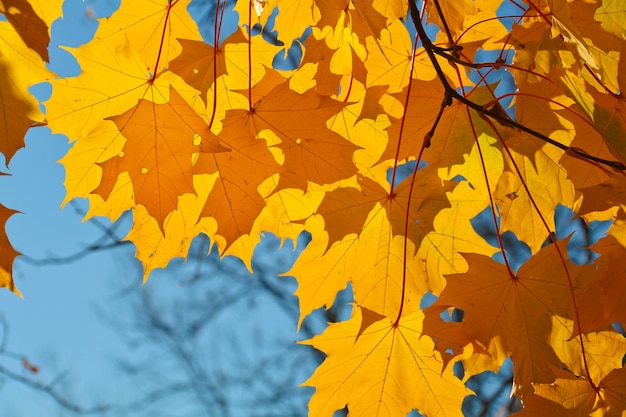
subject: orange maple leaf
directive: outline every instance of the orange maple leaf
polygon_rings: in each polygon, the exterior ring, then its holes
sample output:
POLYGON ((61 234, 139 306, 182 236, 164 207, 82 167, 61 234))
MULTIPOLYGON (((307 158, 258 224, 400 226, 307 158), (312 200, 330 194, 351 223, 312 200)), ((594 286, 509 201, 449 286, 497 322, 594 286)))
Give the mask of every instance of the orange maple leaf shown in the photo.
POLYGON ((323 39, 317 39, 313 34, 305 40, 303 45, 304 49, 304 54, 301 65, 313 64, 316 68, 314 74, 316 82, 316 91, 322 95, 330 95, 337 94, 339 89, 339 85, 342 78, 342 74, 336 74, 331 71, 332 51, 323 39))
POLYGON ((626 272, 626 264, 624 260, 624 253, 625 247, 614 236, 609 235, 592 246, 592 250, 600 255, 594 262, 597 272, 592 283, 577 295, 581 311, 584 311, 584 315, 581 319, 581 332, 597 331, 610 327, 612 323, 626 322, 626 306, 623 301, 624 287, 624 280, 615 278, 623 276, 626 272))
POLYGON ((136 202, 145 206, 150 214, 162 225, 167 215, 177 207, 179 197, 186 193, 195 193, 192 182, 192 156, 199 151, 208 152, 221 152, 230 150, 219 144, 219 140, 210 131, 206 123, 185 101, 171 86, 169 102, 165 104, 158 104, 141 98, 137 105, 123 113, 109 118, 114 122, 127 140, 122 153, 118 157, 102 162, 103 178, 95 192, 107 198, 111 192, 120 173, 127 171, 132 179, 136 202), (198 135, 203 139, 200 146, 194 145, 194 135, 198 135))
POLYGON ((519 417, 542 417, 548 415, 555 417, 621 417, 626 409, 626 368, 619 368, 612 371, 604 378, 600 382, 597 387, 592 386, 587 379, 577 377, 563 370, 553 369, 557 377, 555 384, 538 384, 534 386, 534 394, 525 396, 523 401, 524 409, 519 413, 519 417))
POLYGON ((445 309, 456 306, 465 312, 463 322, 458 326, 488 349, 498 367, 509 354, 514 362, 515 381, 523 387, 531 383, 552 383, 555 377, 549 365, 559 367, 561 362, 550 345, 549 336, 552 325, 550 317, 554 315, 569 318, 575 318, 575 309, 572 303, 573 293, 581 289, 591 277, 595 268, 592 264, 578 267, 568 261, 563 264, 557 260, 567 253, 564 242, 559 242, 558 247, 553 243, 542 249, 521 267, 517 273, 512 274, 504 264, 495 263, 492 259, 483 255, 463 254, 469 265, 468 273, 447 275, 448 282, 439 299, 427 310, 427 314, 438 314, 445 309))
MULTIPOLYGON (((217 79, 221 76, 228 73, 226 63, 226 53, 219 47, 215 47, 201 41, 185 39, 178 40, 182 47, 182 52, 175 59, 171 61, 168 69, 181 77, 191 86, 200 91, 202 100, 207 103, 206 93, 214 84, 217 79)), ((228 43, 240 43, 247 42, 247 40, 241 31, 237 30, 223 42, 228 43)))
POLYGON ((194 174, 208 174, 219 172, 219 176, 211 191, 201 214, 202 217, 209 216, 215 218, 218 223, 218 233, 224 237, 229 245, 242 235, 249 232, 253 223, 265 206, 265 201, 259 190, 259 186, 276 172, 280 172, 281 168, 274 158, 263 139, 250 137, 249 132, 244 125, 236 123, 232 126, 227 126, 228 135, 219 135, 225 145, 231 148, 231 152, 217 153, 201 153, 193 168, 194 174), (240 128, 240 134, 235 133, 240 128))
POLYGON ((226 113, 224 130, 219 134, 228 141, 230 137, 237 139, 241 137, 241 126, 246 126, 250 138, 258 138, 264 130, 271 130, 281 142, 273 146, 281 150, 284 156, 278 188, 297 188, 306 190, 309 180, 318 184, 328 184, 348 178, 357 172, 351 156, 358 147, 327 127, 326 122, 341 110, 346 104, 318 94, 314 90, 309 90, 302 94, 297 93, 290 89, 289 84, 286 80, 279 77, 272 71, 268 71, 262 81, 251 89, 251 108, 247 110, 230 110, 226 113))
POLYGON ((7 161, 10 160, 17 150, 24 146, 24 136, 29 128, 37 123, 34 116, 38 113, 38 109, 33 106, 32 99, 25 97, 12 85, 10 76, 6 72, 6 67, 0 60, 0 104, 2 108, 0 119, 2 127, 0 129, 0 151, 5 157, 7 161))
POLYGON ((16 288, 12 278, 12 267, 14 260, 19 253, 14 249, 9 240, 5 230, 7 220, 17 211, 15 211, 0 205, 0 287, 7 287, 12 291, 20 295, 19 291, 16 288))

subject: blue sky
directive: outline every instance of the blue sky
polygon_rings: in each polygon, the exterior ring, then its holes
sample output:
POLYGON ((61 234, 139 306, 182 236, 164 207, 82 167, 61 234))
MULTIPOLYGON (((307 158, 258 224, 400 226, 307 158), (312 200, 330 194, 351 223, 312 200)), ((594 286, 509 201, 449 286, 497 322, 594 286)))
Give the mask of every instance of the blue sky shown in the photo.
MULTIPOLYGON (((40 367, 40 374, 34 379, 47 384, 62 373, 67 373, 66 381, 72 380, 72 388, 84 390, 80 398, 91 400, 101 379, 89 377, 95 375, 107 375, 105 356, 122 348, 115 342, 115 333, 103 325, 94 313, 92 306, 107 299, 113 289, 110 284, 112 276, 125 276, 129 280, 138 279, 133 272, 132 250, 127 247, 119 250, 96 253, 70 263, 40 267, 31 265, 22 258, 18 258, 14 265, 14 278, 18 287, 24 295, 24 300, 5 290, 0 291, 0 313, 9 325, 6 349, 24 355, 34 364, 40 367)), ((62 257, 75 253, 99 238, 102 232, 90 222, 83 223, 76 208, 84 209, 84 203, 77 202, 60 211, 64 190, 63 185, 64 171, 56 161, 65 154, 69 145, 66 137, 50 134, 48 128, 31 128, 26 137, 26 146, 13 157, 9 166, 11 176, 0 176, 0 199, 2 203, 21 212, 13 216, 7 223, 7 231, 14 248, 31 258, 40 259, 62 257)), ((75 74, 78 69, 66 53, 60 51, 54 44, 61 43, 75 46, 95 29, 95 23, 85 12, 91 7, 104 13, 112 1, 98 2, 67 1, 64 10, 65 20, 53 24, 53 41, 51 47, 51 68, 60 74, 75 74)), ((19 384, 7 382, 0 391, 0 411, 2 415, 23 416, 54 415, 55 405, 45 397, 19 384)), ((18 363, 3 359, 2 364, 25 376, 32 376, 18 363)))

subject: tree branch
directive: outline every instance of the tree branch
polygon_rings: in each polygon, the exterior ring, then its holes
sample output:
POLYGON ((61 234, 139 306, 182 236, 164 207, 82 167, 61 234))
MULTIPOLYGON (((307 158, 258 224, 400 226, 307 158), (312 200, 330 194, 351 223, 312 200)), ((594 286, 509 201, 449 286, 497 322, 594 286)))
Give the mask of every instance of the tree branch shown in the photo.
POLYGON ((543 141, 559 148, 563 150, 570 155, 591 161, 607 166, 620 171, 626 170, 626 165, 619 161, 608 160, 591 155, 581 149, 565 145, 548 137, 509 118, 505 115, 499 112, 495 112, 465 97, 450 85, 437 59, 437 53, 443 53, 442 49, 435 46, 427 35, 419 15, 419 12, 413 0, 409 0, 409 5, 411 18, 424 48, 444 88, 446 95, 474 110, 480 115, 491 119, 503 125, 520 130, 543 141))

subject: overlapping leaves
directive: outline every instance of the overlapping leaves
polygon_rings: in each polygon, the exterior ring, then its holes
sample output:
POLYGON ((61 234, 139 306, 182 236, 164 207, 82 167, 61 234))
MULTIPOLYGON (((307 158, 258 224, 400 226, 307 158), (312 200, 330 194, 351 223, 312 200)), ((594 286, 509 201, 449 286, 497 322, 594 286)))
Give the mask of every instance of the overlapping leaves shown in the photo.
MULTIPOLYGON (((83 70, 76 78, 55 78, 42 66, 47 57, 48 27, 59 12, 33 1, 0 1, 6 21, 0 22, 0 95, 3 111, 0 151, 10 160, 30 125, 45 123, 55 132, 67 134, 74 145, 64 158, 66 200, 85 196, 91 201, 88 216, 105 215, 114 220, 130 208, 135 222, 127 238, 134 243, 146 274, 187 253, 191 240, 201 232, 211 237, 222 254, 238 255, 248 266, 261 231, 292 239, 306 229, 314 238, 290 272, 297 278, 302 321, 314 309, 331 306, 338 291, 350 285, 355 296, 352 319, 334 324, 309 343, 329 356, 307 383, 317 388, 310 405, 312 415, 328 415, 345 406, 355 415, 400 416, 415 408, 429 416, 456 416, 468 391, 451 370, 451 362, 462 361, 466 379, 484 370, 496 370, 507 356, 514 362, 517 392, 531 416, 546 408, 560 415, 616 414, 623 402, 621 357, 625 347, 610 324, 626 321, 617 294, 624 293, 624 284, 615 278, 624 271, 626 120, 623 96, 624 5, 609 1, 570 2, 562 0, 516 2, 430 0, 421 11, 400 1, 238 1, 239 28, 232 34, 219 33, 226 2, 217 1, 215 17, 214 44, 205 44, 184 0, 125 0, 111 17, 101 20, 93 41, 71 50, 83 70), (613 220, 608 236, 592 247, 599 255, 593 265, 578 266, 557 237, 555 213, 560 205, 578 211, 586 226, 595 220, 613 220), (44 118, 27 87, 47 79, 53 87, 44 118), (272 69, 275 56, 294 56, 293 43, 304 53, 295 70, 272 69), (444 322, 439 315, 455 307, 466 312, 462 322, 444 322), (520 269, 512 241, 527 247, 531 257, 520 269), (440 299, 423 311, 421 300, 428 291, 440 299), (426 23, 437 25, 439 33, 425 31, 426 23), (408 34, 413 24, 421 39, 408 34)), ((0 284, 13 289, 9 268, 16 254, 1 235, 0 284)), ((12 212, 2 207, 1 225, 12 212)))

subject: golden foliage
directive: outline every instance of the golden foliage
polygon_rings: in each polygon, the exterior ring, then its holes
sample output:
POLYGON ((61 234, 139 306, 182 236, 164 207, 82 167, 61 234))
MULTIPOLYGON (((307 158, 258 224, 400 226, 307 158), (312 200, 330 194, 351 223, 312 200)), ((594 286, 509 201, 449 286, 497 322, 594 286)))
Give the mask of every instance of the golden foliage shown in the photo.
MULTIPOLYGON (((353 316, 307 342, 328 356, 306 384, 317 388, 310 403, 311 416, 329 416, 345 406, 355 416, 403 416, 414 408, 430 417, 459 415, 464 396, 472 394, 452 372, 453 362, 462 362, 466 379, 484 370, 497 370, 507 356, 514 362, 516 392, 526 407, 521 415, 620 415, 626 407, 622 361, 626 345, 610 324, 626 322, 624 303, 626 236, 626 108, 622 92, 626 85, 626 4, 622 1, 526 0, 522 3, 494 0, 427 0, 421 12, 413 1, 237 0, 239 28, 231 34, 220 34, 224 1, 217 0, 213 45, 204 42, 184 0, 122 0, 119 10, 101 21, 92 41, 70 51, 83 69, 79 77, 57 78, 45 69, 50 23, 61 14, 58 2, 0 0, 0 95, 0 150, 8 161, 22 145, 26 129, 42 123, 74 142, 61 161, 66 170, 66 202, 78 197, 90 198, 89 216, 106 215, 113 220, 132 209, 134 224, 126 239, 134 243, 146 275, 187 252, 193 238, 202 232, 211 238, 222 254, 238 255, 250 268, 252 253, 262 231, 293 239, 306 229, 313 240, 293 266, 302 320, 316 308, 331 306, 338 291, 350 284, 354 294, 353 316), (595 220, 611 220, 608 235, 591 247, 599 255, 580 267, 568 253, 566 239, 559 241, 555 213, 560 205, 572 209, 586 227, 595 220), (44 116, 27 88, 43 80, 53 84, 44 116), (504 238, 513 235, 529 249, 530 257, 519 269, 504 238), (304 54, 293 70, 273 68, 274 58, 297 54, 298 47, 304 54), (444 321, 440 315, 455 308, 465 311, 462 322, 444 321), (420 303, 428 291, 439 298, 432 306, 422 310, 420 303)), ((0 236, 0 285, 16 291, 10 275, 15 253, 4 231, 0 236)), ((13 212, 0 206, 0 226, 13 212)))

